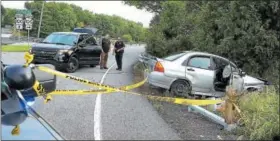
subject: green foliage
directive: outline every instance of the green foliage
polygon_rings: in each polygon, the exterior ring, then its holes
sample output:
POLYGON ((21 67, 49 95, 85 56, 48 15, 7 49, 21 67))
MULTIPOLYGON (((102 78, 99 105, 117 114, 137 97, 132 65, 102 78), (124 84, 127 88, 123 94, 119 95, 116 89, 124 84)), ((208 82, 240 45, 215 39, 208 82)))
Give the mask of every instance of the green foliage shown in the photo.
MULTIPOLYGON (((100 34, 110 34, 111 37, 121 37, 124 35, 129 34, 132 38, 133 41, 137 42, 144 41, 146 37, 145 35, 147 29, 143 28, 143 25, 132 21, 127 20, 118 16, 112 16, 101 14, 95 14, 87 10, 84 10, 80 7, 73 4, 68 4, 60 2, 46 2, 44 8, 42 22, 40 37, 44 38, 45 37, 52 32, 59 31, 72 31, 76 27, 94 27, 98 29, 100 34)), ((32 2, 25 2, 25 8, 32 11, 33 19, 33 28, 30 33, 31 36, 37 36, 37 34, 41 11, 43 1, 36 1, 32 2)), ((14 9, 8 9, 6 13, 5 19, 6 17, 5 24, 8 25, 14 25, 14 17, 16 10, 14 9)))
POLYGON ((5 8, 5 14, 4 12, 2 19, 3 17, 2 24, 5 25, 13 25, 14 24, 14 20, 16 12, 16 9, 5 8))
POLYGON ((2 51, 5 52, 24 52, 29 51, 29 50, 31 46, 25 45, 3 45, 2 47, 2 51))
POLYGON ((161 12, 162 8, 161 4, 165 1, 167 0, 155 1, 147 1, 137 0, 133 1, 129 0, 125 0, 124 3, 131 6, 134 6, 139 9, 144 9, 151 12, 157 13, 161 12))
MULTIPOLYGON (((280 31, 280 22, 277 15, 280 15, 280 6, 279 1, 215 1, 163 1, 157 4, 160 10, 152 20, 147 41, 147 51, 153 55, 160 57, 167 55, 173 52, 185 50, 194 50, 213 53, 230 59, 230 60, 239 62, 244 65, 242 69, 251 75, 265 78, 271 81, 275 84, 279 84, 279 63, 278 63, 280 51, 279 35, 280 31)), ((139 8, 149 10, 152 6, 138 1, 125 2, 130 5, 134 5, 139 8)))
POLYGON ((254 93, 247 95, 243 96, 239 103, 239 107, 242 113, 241 118, 244 123, 244 127, 241 128, 240 132, 246 136, 251 140, 271 140, 275 136, 280 135, 279 126, 280 125, 279 120, 279 94, 277 94, 275 90, 271 88, 267 92, 261 93, 254 93))
POLYGON ((4 19, 4 16, 6 11, 3 5, 1 5, 1 27, 5 26, 4 25, 4 21, 3 23, 4 19))
POLYGON ((5 13, 5 9, 3 5, 1 5, 1 14, 4 15, 5 13))
POLYGON ((132 42, 132 38, 130 34, 126 34, 122 36, 122 39, 126 42, 132 42))

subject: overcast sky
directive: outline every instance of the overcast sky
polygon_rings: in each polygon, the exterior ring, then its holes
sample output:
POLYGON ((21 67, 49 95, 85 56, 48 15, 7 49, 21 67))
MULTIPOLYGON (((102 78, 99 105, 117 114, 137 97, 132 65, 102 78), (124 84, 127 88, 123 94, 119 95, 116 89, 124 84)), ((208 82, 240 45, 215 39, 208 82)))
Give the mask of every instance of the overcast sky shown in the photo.
MULTIPOLYGON (((101 13, 109 15, 117 15, 126 19, 134 21, 143 23, 144 27, 148 27, 149 25, 149 23, 153 16, 153 14, 144 10, 139 10, 132 6, 125 5, 122 1, 59 1, 57 2, 62 2, 71 3, 79 6, 90 11, 92 11, 95 13, 101 13)), ((23 9, 24 7, 24 3, 27 1, 2 1, 2 5, 6 8, 12 8, 23 9)))

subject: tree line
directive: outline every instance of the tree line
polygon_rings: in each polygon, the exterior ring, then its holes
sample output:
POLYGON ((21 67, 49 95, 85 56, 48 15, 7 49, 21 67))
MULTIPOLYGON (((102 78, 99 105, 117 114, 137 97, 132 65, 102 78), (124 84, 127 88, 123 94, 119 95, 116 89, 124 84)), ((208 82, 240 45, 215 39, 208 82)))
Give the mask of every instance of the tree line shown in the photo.
MULTIPOLYGON (((137 23, 123 18, 115 15, 111 16, 102 14, 94 14, 88 10, 84 10, 80 7, 76 5, 59 2, 46 2, 44 8, 41 29, 40 37, 43 38, 49 34, 53 32, 60 31, 72 31, 76 27, 94 27, 99 29, 99 34, 109 34, 112 38, 120 37, 129 42, 142 42, 145 40, 147 29, 143 27, 142 23, 137 23)), ((32 11, 33 19, 33 28, 30 32, 30 35, 36 37, 37 35, 42 5, 42 1, 36 1, 32 2, 25 2, 25 8, 32 11)), ((3 8, 4 12, 2 26, 7 25, 14 25, 15 16, 17 9, 3 8)))
POLYGON ((279 45, 280 37, 280 22, 279 18, 280 14, 280 6, 279 1, 168 1, 152 1, 146 2, 140 1, 125 1, 126 4, 155 13, 155 15, 150 23, 150 27, 146 41, 147 45, 146 49, 148 53, 161 57, 176 52, 186 50, 193 50, 213 53, 230 59, 230 60, 238 62, 242 69, 251 75, 268 79, 279 85, 279 63, 280 49, 279 45))

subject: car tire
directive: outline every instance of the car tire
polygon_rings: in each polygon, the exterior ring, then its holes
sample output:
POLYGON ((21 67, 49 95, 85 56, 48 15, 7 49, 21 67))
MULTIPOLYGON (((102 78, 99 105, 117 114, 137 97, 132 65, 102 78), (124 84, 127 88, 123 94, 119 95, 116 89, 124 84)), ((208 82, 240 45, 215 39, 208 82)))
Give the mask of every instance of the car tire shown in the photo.
POLYGON ((170 90, 170 94, 173 96, 185 97, 190 98, 194 98, 194 95, 191 94, 191 86, 189 82, 185 80, 176 80, 171 86, 170 90))
POLYGON ((77 58, 73 57, 71 57, 68 62, 66 70, 66 72, 71 73, 75 72, 79 67, 79 62, 77 58))

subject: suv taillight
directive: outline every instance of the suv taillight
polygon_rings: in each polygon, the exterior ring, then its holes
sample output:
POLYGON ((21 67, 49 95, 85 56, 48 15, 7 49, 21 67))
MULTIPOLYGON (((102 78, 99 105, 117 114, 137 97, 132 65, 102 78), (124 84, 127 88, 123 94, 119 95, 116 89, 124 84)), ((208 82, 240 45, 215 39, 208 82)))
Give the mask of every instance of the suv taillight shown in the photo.
POLYGON ((154 69, 154 71, 160 72, 164 72, 164 68, 162 64, 158 61, 159 62, 156 62, 154 69))

